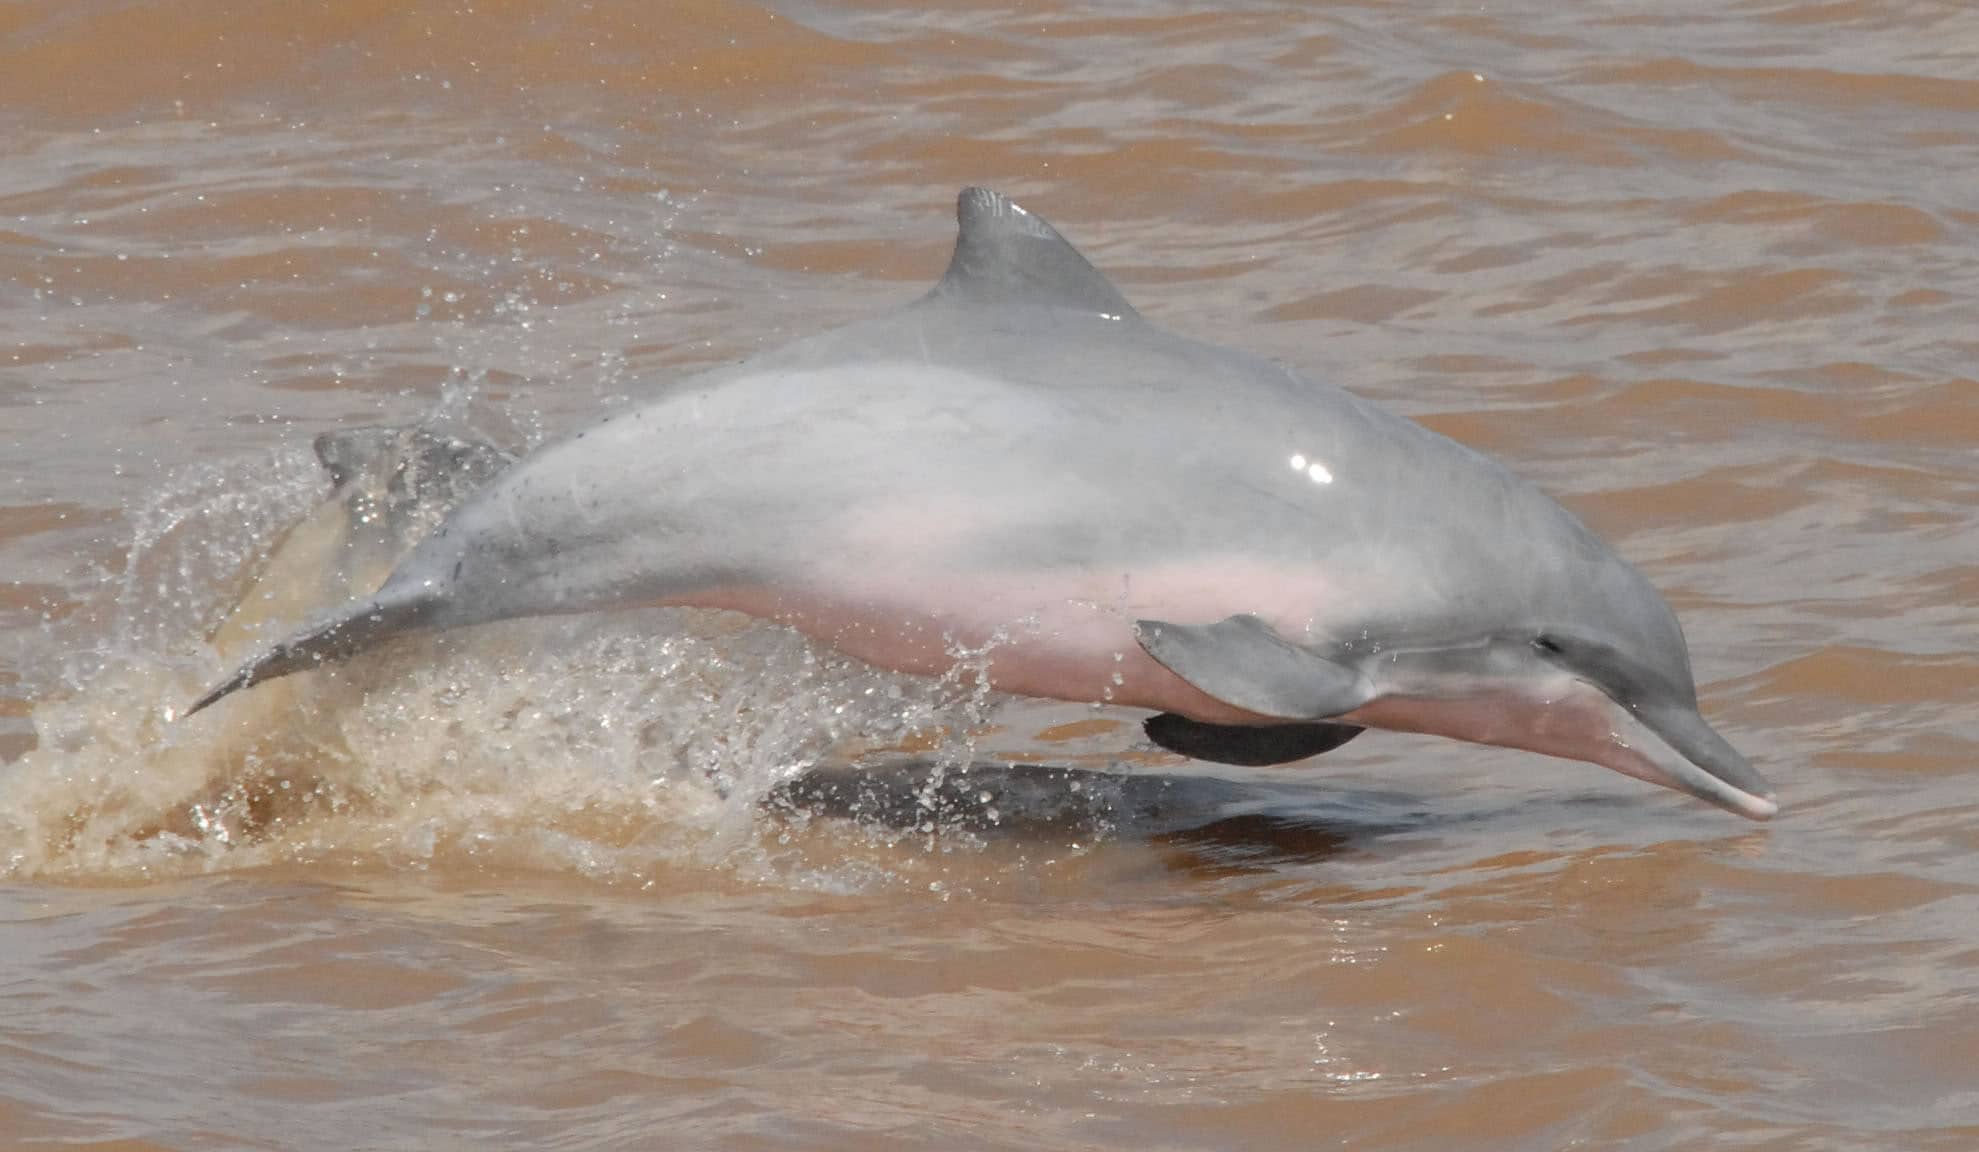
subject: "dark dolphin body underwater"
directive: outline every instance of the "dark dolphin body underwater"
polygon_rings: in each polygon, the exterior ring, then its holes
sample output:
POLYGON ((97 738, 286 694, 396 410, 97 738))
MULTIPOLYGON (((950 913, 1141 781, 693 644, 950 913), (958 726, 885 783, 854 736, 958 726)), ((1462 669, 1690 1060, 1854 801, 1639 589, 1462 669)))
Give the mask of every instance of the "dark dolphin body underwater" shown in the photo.
POLYGON ((1160 745, 1200 759, 1238 764, 1285 763, 1327 751, 1369 728, 1422 732, 1597 763, 1762 820, 1778 810, 1770 787, 1700 716, 1684 638, 1674 614, 1646 580, 1558 504, 1490 459, 1344 391, 1243 353, 1167 333, 1151 325, 1045 221, 992 191, 963 191, 955 256, 935 289, 905 307, 679 383, 650 405, 603 420, 522 460, 468 498, 367 597, 276 645, 195 702, 194 713, 247 686, 358 653, 404 632, 657 603, 725 608, 781 622, 876 666, 932 676, 971 660, 1001 692, 1151 709, 1147 732, 1160 745))

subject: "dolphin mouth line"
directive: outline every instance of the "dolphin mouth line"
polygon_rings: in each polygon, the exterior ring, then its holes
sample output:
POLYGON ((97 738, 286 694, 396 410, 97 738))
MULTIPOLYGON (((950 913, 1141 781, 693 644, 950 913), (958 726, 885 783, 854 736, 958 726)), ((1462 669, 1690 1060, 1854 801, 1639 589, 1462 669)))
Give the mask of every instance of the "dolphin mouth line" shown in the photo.
POLYGON ((1760 822, 1771 820, 1779 811, 1778 799, 1770 791, 1764 794, 1750 792, 1729 783, 1686 761, 1682 770, 1670 772, 1655 782, 1706 801, 1735 814, 1760 822))
POLYGON ((1625 709, 1617 709, 1628 719, 1609 735, 1618 754, 1607 765, 1618 771, 1695 797, 1753 821, 1766 821, 1778 814, 1780 805, 1772 788, 1756 770, 1694 712, 1688 710, 1641 714, 1625 709))

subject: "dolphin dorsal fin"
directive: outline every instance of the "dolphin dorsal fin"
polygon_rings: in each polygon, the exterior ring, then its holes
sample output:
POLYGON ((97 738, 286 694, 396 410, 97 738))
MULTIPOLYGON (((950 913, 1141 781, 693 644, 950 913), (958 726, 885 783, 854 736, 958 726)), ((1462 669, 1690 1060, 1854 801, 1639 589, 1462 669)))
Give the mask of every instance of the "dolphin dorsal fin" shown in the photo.
POLYGON ((998 192, 971 186, 960 193, 957 206, 958 238, 950 264, 932 295, 954 301, 988 301, 1048 305, 1128 319, 1140 318, 1124 296, 1043 218, 1035 215, 998 192))

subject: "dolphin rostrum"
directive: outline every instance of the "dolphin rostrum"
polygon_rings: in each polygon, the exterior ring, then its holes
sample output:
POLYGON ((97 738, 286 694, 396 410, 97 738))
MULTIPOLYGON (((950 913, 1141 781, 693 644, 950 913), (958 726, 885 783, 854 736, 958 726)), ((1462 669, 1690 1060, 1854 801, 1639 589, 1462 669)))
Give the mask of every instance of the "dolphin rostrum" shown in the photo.
POLYGON ((1201 759, 1238 764, 1286 763, 1329 750, 1369 727, 1435 734, 1596 763, 1762 820, 1778 811, 1768 783, 1700 717, 1684 638, 1674 614, 1647 581, 1559 505, 1490 459, 1348 393, 1247 354, 1169 334, 1151 324, 1046 221, 994 192, 971 188, 960 194, 958 244, 941 282, 907 307, 679 382, 654 400, 540 449, 476 492, 409 553, 376 594, 285 640, 200 698, 188 714, 253 683, 352 655, 397 634, 539 615, 662 603, 728 609, 784 623, 875 666, 933 676, 965 664, 1005 693, 1153 709, 1145 730, 1158 745, 1201 759))

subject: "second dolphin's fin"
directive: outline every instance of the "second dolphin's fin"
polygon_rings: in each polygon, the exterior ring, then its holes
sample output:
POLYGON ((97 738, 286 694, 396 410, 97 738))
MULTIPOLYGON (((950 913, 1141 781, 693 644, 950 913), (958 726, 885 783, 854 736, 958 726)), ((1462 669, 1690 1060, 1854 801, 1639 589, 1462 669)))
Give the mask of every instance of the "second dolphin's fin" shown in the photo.
POLYGON ((1254 726, 1209 724, 1171 713, 1160 713, 1143 722, 1144 733, 1158 746, 1196 760, 1237 766, 1258 767, 1292 763, 1325 753, 1345 744, 1364 730, 1354 725, 1322 722, 1254 726))

